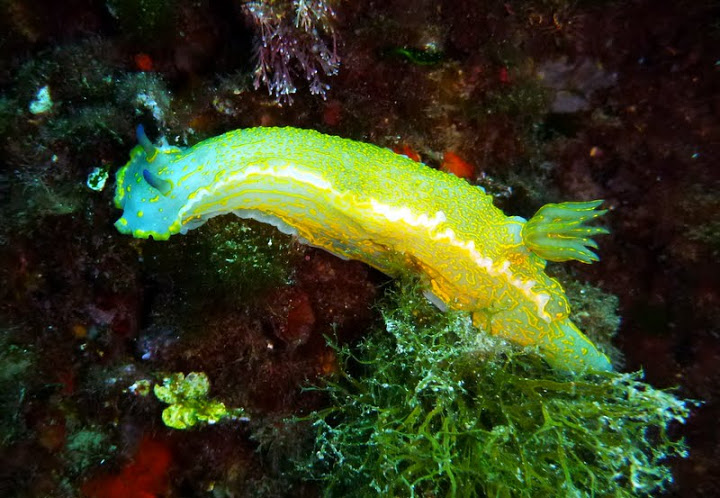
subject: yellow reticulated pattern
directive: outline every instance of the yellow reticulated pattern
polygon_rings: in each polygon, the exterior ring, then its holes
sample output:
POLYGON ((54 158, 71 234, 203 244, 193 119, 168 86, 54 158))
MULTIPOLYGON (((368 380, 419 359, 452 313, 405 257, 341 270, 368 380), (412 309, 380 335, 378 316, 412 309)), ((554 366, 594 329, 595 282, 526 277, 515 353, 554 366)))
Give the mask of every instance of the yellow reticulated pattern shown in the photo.
POLYGON ((228 213, 269 223, 307 243, 343 257, 360 260, 391 275, 406 271, 419 272, 436 298, 449 308, 473 312, 477 326, 522 345, 536 345, 550 364, 567 371, 611 370, 610 361, 569 321, 569 308, 562 286, 544 273, 545 261, 537 255, 547 238, 557 247, 559 238, 543 231, 542 219, 531 232, 538 249, 530 250, 524 242, 523 218, 505 216, 481 188, 377 146, 305 130, 292 128, 253 128, 229 132, 186 149, 164 145, 148 150, 138 146, 131 153, 130 161, 117 173, 116 206, 124 211, 116 226, 120 232, 138 237, 164 240, 177 233, 185 233, 214 216, 228 213))

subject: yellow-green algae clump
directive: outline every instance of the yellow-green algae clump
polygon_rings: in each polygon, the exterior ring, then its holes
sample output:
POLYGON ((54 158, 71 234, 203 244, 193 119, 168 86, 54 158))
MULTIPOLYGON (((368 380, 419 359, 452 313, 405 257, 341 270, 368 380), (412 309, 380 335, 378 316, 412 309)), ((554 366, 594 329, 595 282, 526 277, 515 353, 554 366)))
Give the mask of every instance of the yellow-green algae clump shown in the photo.
POLYGON ((186 376, 182 373, 175 373, 163 379, 163 385, 154 385, 154 393, 159 400, 170 405, 162 411, 162 419, 166 426, 176 429, 187 429, 200 423, 205 424, 214 424, 225 418, 240 418, 244 416, 244 410, 240 408, 236 409, 229 409, 221 402, 208 397, 210 383, 206 374, 202 372, 191 372, 186 376))
POLYGON ((686 456, 685 443, 668 435, 669 425, 685 422, 689 414, 689 403, 664 390, 659 390, 641 381, 642 373, 600 372, 583 376, 570 376, 549 367, 531 348, 521 349, 488 334, 478 334, 467 315, 460 313, 441 314, 426 302, 415 284, 403 283, 383 307, 385 329, 369 336, 357 351, 338 348, 341 371, 333 381, 321 388, 331 397, 331 407, 308 416, 316 430, 316 442, 311 458, 298 464, 302 473, 326 482, 325 496, 525 496, 643 496, 656 494, 673 482, 667 459, 686 456))

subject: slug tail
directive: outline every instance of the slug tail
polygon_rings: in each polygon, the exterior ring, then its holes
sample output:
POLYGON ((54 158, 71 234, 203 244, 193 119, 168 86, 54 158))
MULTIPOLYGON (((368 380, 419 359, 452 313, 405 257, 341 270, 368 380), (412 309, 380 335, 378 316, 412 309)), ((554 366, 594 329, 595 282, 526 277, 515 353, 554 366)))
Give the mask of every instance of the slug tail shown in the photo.
POLYGON ((612 371, 613 367, 609 358, 596 347, 575 325, 570 319, 564 319, 552 323, 550 333, 545 344, 541 344, 547 359, 555 368, 562 369, 575 373, 612 371))
POLYGON ((548 204, 541 207, 538 211, 524 226, 522 230, 523 241, 527 248, 545 260, 560 262, 574 260, 589 264, 600 259, 592 249, 597 249, 597 244, 591 237, 597 235, 610 233, 606 228, 589 226, 584 223, 604 215, 608 210, 595 210, 603 201, 597 200, 585 202, 568 202, 557 204, 548 204))

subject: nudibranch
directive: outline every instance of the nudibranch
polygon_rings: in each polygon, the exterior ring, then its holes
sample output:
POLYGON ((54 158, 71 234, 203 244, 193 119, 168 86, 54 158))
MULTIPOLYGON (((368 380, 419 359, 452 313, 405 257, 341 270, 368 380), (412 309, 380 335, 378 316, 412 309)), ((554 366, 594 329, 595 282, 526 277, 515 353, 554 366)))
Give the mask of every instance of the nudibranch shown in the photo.
POLYGON ((281 231, 344 258, 360 260, 392 276, 407 270, 419 274, 428 287, 428 294, 439 306, 471 312, 476 326, 518 344, 535 346, 554 368, 574 372, 612 370, 611 362, 569 319, 570 308, 562 286, 544 272, 546 261, 578 260, 587 263, 598 260, 592 236, 608 231, 584 224, 606 212, 597 209, 602 201, 545 204, 530 220, 503 215, 482 188, 377 146, 297 128, 254 128, 232 131, 186 148, 153 144, 138 126, 138 145, 132 150, 129 162, 118 171, 115 205, 124 212, 115 225, 120 232, 137 237, 164 240, 202 225, 208 218, 227 213, 272 224, 281 231))

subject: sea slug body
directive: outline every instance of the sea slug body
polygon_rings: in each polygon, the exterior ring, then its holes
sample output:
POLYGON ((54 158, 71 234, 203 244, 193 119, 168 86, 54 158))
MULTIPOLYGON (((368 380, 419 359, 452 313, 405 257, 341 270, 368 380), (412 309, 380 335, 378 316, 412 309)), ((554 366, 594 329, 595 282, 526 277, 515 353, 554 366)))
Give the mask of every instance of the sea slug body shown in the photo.
POLYGON ((598 259, 589 248, 597 248, 590 236, 607 232, 602 228, 583 225, 605 212, 596 210, 601 201, 544 205, 531 220, 506 216, 492 204, 492 198, 479 187, 380 147, 298 128, 253 128, 228 132, 187 149, 151 143, 138 126, 139 145, 132 150, 129 163, 118 171, 115 204, 124 214, 115 224, 120 232, 142 238, 166 239, 199 226, 211 217, 228 213, 272 224, 285 233, 344 258, 360 260, 391 275, 410 270, 421 275, 436 302, 449 308, 470 311, 477 326, 522 345, 535 345, 552 366, 572 372, 612 370, 610 362, 569 319, 570 308, 561 285, 544 273, 546 260, 563 261, 574 259, 589 263, 598 259))

